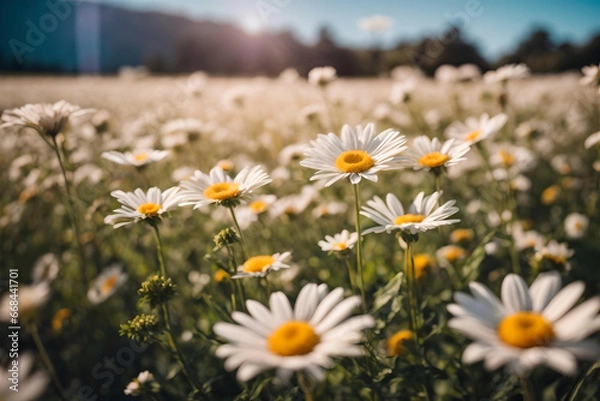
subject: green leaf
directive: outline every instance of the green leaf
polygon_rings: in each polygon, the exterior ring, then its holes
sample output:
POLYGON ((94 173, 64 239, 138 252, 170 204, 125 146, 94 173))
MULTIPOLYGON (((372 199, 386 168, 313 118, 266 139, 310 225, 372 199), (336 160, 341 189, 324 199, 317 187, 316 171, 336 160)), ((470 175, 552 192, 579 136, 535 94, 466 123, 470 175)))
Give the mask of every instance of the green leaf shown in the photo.
POLYGON ((476 279, 479 272, 479 268, 481 264, 485 258, 486 254, 485 249, 485 245, 490 242, 492 238, 496 235, 496 231, 492 231, 486 235, 475 249, 467 259, 462 267, 462 273, 465 281, 470 282, 476 279))
POLYGON ((396 296, 398 295, 402 282, 404 273, 400 272, 393 278, 382 288, 378 290, 375 294, 375 299, 373 304, 372 313, 376 312, 379 310, 389 302, 396 296))

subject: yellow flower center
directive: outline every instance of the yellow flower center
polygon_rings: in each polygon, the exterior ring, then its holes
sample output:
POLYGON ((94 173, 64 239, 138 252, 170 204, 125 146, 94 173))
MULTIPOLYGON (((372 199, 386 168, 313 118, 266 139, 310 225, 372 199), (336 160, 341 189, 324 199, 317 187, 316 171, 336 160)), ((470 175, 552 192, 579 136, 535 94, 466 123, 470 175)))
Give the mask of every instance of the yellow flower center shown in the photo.
POLYGON ((154 203, 150 202, 148 203, 144 203, 137 208, 138 212, 147 216, 156 216, 161 208, 161 205, 154 203))
POLYGON ((203 195, 209 199, 221 201, 234 198, 239 195, 239 185, 235 183, 231 182, 220 182, 222 183, 217 183, 210 186, 204 190, 203 195))
POLYGON ((135 154, 134 157, 135 161, 141 163, 146 161, 149 157, 150 156, 146 153, 138 153, 140 154, 135 154))
POLYGON ((363 172, 368 170, 374 166, 374 162, 370 155, 362 150, 350 150, 344 152, 338 156, 335 162, 335 166, 341 171, 345 173, 358 173, 363 172))
POLYGON ((59 309, 53 317, 51 322, 52 328, 53 331, 57 332, 61 330, 63 326, 63 321, 71 315, 71 310, 67 308, 61 308, 63 309, 59 309))
POLYGON ((443 165, 447 161, 449 160, 449 156, 441 153, 437 151, 434 151, 423 156, 419 159, 419 163, 424 166, 431 168, 439 167, 443 165))
POLYGON ((268 339, 268 347, 271 352, 281 356, 291 356, 304 355, 309 353, 320 343, 320 338, 315 332, 311 325, 306 322, 300 321, 288 321, 280 326, 272 332, 268 339))
POLYGON ((465 252, 462 248, 453 246, 447 249, 444 254, 445 258, 450 262, 454 262, 463 257, 465 253, 465 252))
POLYGON ((398 356, 404 353, 406 350, 403 344, 406 341, 412 340, 413 336, 412 331, 408 330, 401 330, 396 333, 391 337, 387 341, 387 346, 388 356, 398 356))
POLYGON ((560 192, 560 188, 556 185, 552 185, 544 190, 542 193, 541 198, 541 202, 546 205, 547 205, 551 204, 555 202, 560 192))
POLYGON ((229 160, 222 160, 217 163, 217 164, 221 169, 225 171, 229 171, 233 169, 233 162, 232 162, 229 160))
POLYGON ((243 271, 247 273, 257 273, 262 272, 269 268, 273 264, 275 260, 272 256, 268 255, 258 255, 260 256, 255 256, 248 259, 243 265, 243 271))
POLYGON ((451 241, 456 243, 465 241, 469 241, 472 240, 474 235, 473 230, 469 229, 454 229, 450 235, 450 237, 451 241))
POLYGON ((399 216, 394 220, 394 224, 396 225, 400 225, 406 223, 419 223, 423 221, 424 220, 424 216, 419 214, 406 214, 399 216))
POLYGON ((220 283, 228 279, 229 279, 230 276, 228 272, 222 269, 218 269, 214 274, 214 280, 218 283, 220 283))
POLYGON ((260 214, 266 210, 268 206, 264 201, 260 200, 252 201, 249 205, 250 209, 256 214, 260 214))
POLYGON ((497 332, 500 339, 505 343, 512 346, 522 348, 528 348, 547 345, 554 337, 554 331, 552 326, 542 315, 532 312, 518 312, 504 318, 499 324, 497 328, 497 332))
POLYGON ((562 265, 566 265, 567 262, 565 257, 563 256, 556 255, 550 254, 545 254, 544 257, 549 260, 557 264, 562 265))
POLYGON ((415 278, 420 279, 428 267, 430 267, 433 262, 433 258, 427 254, 420 253, 422 254, 415 254, 413 260, 415 272, 415 278))
POLYGON ((347 244, 348 243, 344 242, 333 243, 333 248, 339 251, 342 251, 347 249, 347 244))
POLYGON ((501 159, 505 166, 511 166, 513 165, 515 160, 513 155, 503 150, 500 150, 499 154, 500 154, 501 159))
POLYGON ((102 294, 105 294, 109 292, 116 284, 118 280, 118 276, 114 275, 109 277, 102 283, 101 290, 102 294))
POLYGON ((480 136, 481 132, 480 130, 476 130, 471 132, 465 137, 465 141, 473 141, 475 140, 480 136))

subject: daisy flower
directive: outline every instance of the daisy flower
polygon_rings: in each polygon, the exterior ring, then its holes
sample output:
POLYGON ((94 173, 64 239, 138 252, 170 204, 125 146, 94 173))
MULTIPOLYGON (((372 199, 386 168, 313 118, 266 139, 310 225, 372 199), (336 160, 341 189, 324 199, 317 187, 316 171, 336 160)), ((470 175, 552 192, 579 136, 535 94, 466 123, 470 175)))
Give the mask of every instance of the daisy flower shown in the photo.
POLYGON ((376 173, 380 171, 396 169, 401 167, 400 163, 401 159, 397 155, 406 149, 406 138, 398 132, 388 129, 374 136, 374 124, 370 123, 365 128, 358 126, 354 129, 347 125, 342 128, 341 138, 332 133, 325 135, 319 134, 316 140, 311 141, 305 152, 305 159, 299 163, 303 166, 317 170, 310 180, 327 180, 325 186, 329 186, 341 179, 346 178, 353 184, 358 184, 362 178, 377 182, 377 177, 376 173))
POLYGON ((465 349, 462 359, 464 363, 472 363, 483 360, 487 370, 494 370, 505 364, 513 374, 524 375, 537 365, 545 365, 565 375, 573 375, 577 369, 576 358, 593 360, 600 356, 600 346, 584 339, 600 328, 600 298, 596 297, 585 302, 574 308, 573 307, 584 292, 585 286, 582 282, 573 282, 561 290, 561 278, 557 272, 540 274, 529 288, 520 276, 511 273, 502 282, 501 301, 484 285, 473 281, 469 286, 473 296, 460 292, 456 293, 454 297, 456 303, 449 305, 448 309, 455 317, 448 322, 449 326, 476 341, 465 349))
POLYGON ((600 143, 600 131, 598 131, 588 136, 584 142, 585 149, 589 149, 596 145, 600 143))
POLYGON ((291 252, 286 252, 282 253, 277 253, 270 255, 259 255, 251 257, 242 265, 238 267, 238 273, 231 278, 240 278, 252 276, 253 277, 264 277, 272 271, 276 271, 280 269, 289 268, 290 266, 286 263, 289 259, 291 255, 291 252))
POLYGON ((82 109, 63 100, 53 104, 27 104, 20 108, 5 111, 2 115, 0 128, 13 127, 33 129, 42 136, 47 136, 54 137, 63 131, 68 125, 71 120, 88 113, 96 111, 92 109, 82 109))
POLYGON ((446 129, 445 134, 448 138, 454 138, 458 140, 472 144, 482 141, 495 134, 504 126, 508 118, 506 114, 502 113, 490 118, 488 114, 485 113, 478 118, 470 117, 463 123, 459 121, 453 123, 446 129))
POLYGON ((0 400, 7 401, 32 401, 38 399, 44 392, 49 381, 49 378, 46 373, 42 371, 32 372, 35 362, 32 352, 23 352, 18 359, 18 378, 21 383, 27 383, 27 385, 18 387, 18 391, 14 391, 7 383, 11 383, 13 375, 10 369, 15 365, 11 364, 0 369, 0 382, 5 383, 0 388, 0 400))
POLYGON ((308 81, 311 85, 320 86, 325 86, 330 83, 334 81, 337 77, 337 73, 335 68, 330 66, 323 67, 316 67, 309 71, 308 76, 308 81))
POLYGON ((334 364, 331 358, 345 356, 361 356, 364 348, 357 344, 361 339, 363 330, 374 326, 375 322, 371 316, 365 315, 348 318, 361 301, 357 295, 343 300, 344 288, 337 288, 328 293, 326 285, 307 284, 303 287, 298 296, 293 309, 288 299, 282 292, 276 292, 271 295, 269 304, 270 309, 255 301, 249 299, 246 303, 250 315, 240 312, 232 312, 232 319, 239 324, 217 323, 213 329, 216 334, 230 342, 221 346, 216 350, 216 355, 221 358, 226 358, 225 367, 229 371, 238 368, 237 377, 239 381, 248 381, 264 370, 276 368, 278 377, 286 381, 294 371, 305 371, 319 381, 325 377, 325 368, 331 368, 334 364))
POLYGON ((143 395, 149 392, 157 392, 161 389, 159 383, 155 381, 153 374, 146 370, 147 371, 140 372, 137 377, 132 380, 126 387, 123 393, 127 395, 138 396, 143 395))
POLYGON ((385 232, 389 233, 395 230, 405 231, 414 234, 427 231, 441 226, 448 225, 460 222, 460 219, 447 219, 460 210, 453 205, 457 202, 453 200, 448 201, 441 206, 437 205, 442 194, 441 190, 425 197, 423 192, 419 193, 406 211, 396 196, 392 194, 387 194, 385 203, 381 198, 376 196, 367 202, 367 205, 362 207, 361 214, 374 221, 378 225, 363 231, 363 235, 371 233, 380 233, 385 232))
POLYGON ((503 83, 509 81, 509 80, 522 79, 526 78, 530 76, 530 71, 527 65, 521 63, 519 64, 513 64, 505 65, 501 67, 494 71, 489 71, 485 73, 483 78, 486 83, 503 83))
POLYGON ((103 152, 101 156, 102 158, 116 163, 122 165, 129 165, 137 167, 141 167, 157 161, 159 161, 167 157, 171 153, 166 150, 140 149, 131 152, 125 152, 123 153, 115 150, 103 152))
POLYGON ((122 205, 119 209, 114 210, 115 214, 110 215, 105 217, 104 223, 117 228, 143 220, 160 218, 162 214, 176 208, 181 199, 180 191, 180 187, 172 187, 162 192, 158 187, 151 187, 146 194, 142 189, 138 188, 133 192, 126 192, 119 190, 111 192, 111 195, 117 199, 122 205))
POLYGON ((406 166, 411 167, 415 170, 425 169, 426 171, 433 170, 443 167, 450 167, 467 159, 463 156, 470 150, 470 144, 458 142, 453 138, 449 139, 442 143, 436 138, 431 139, 426 136, 420 136, 415 138, 407 154, 407 162, 406 166))
POLYGON ((600 65, 590 65, 582 67, 582 72, 584 75, 580 80, 580 85, 591 86, 598 86, 600 91, 600 65))
MULTIPOLYGON (((18 292, 18 313, 19 317, 24 319, 34 314, 35 310, 46 303, 50 296, 50 289, 48 281, 45 281, 38 284, 30 285, 20 285, 18 292)), ((11 304, 11 300, 10 293, 5 293, 0 302, 0 321, 10 321, 11 317, 11 312, 15 309, 11 304)))
POLYGON ((438 263, 441 267, 450 267, 458 261, 463 259, 466 257, 466 253, 465 249, 459 246, 455 245, 448 245, 440 248, 436 251, 436 256, 438 263))
POLYGON ((589 218, 583 214, 577 213, 570 213, 565 219, 564 224, 565 232, 569 238, 577 239, 582 238, 585 234, 588 228, 589 224, 589 218))
POLYGON ((570 270, 570 263, 568 263, 568 259, 574 255, 575 251, 568 248, 568 243, 559 243, 555 240, 550 240, 548 244, 545 246, 537 249, 535 256, 536 260, 549 260, 558 265, 564 266, 567 271, 570 270))
POLYGON ((95 305, 104 301, 110 297, 128 278, 127 274, 123 273, 121 265, 111 265, 104 270, 94 281, 88 291, 87 296, 90 302, 95 305))
POLYGON ((46 253, 36 260, 32 274, 34 285, 45 281, 48 282, 52 282, 58 275, 60 267, 59 261, 55 254, 51 253, 46 253))
POLYGON ((328 251, 339 252, 347 250, 352 249, 358 240, 358 234, 355 232, 351 233, 345 229, 340 233, 333 235, 335 236, 326 235, 324 240, 319 241, 318 244, 321 248, 322 251, 328 251))
POLYGON ((268 184, 272 181, 259 165, 252 168, 248 167, 244 167, 233 179, 226 174, 222 168, 218 167, 213 167, 208 176, 197 169, 191 179, 180 182, 182 200, 179 206, 194 205, 194 209, 210 204, 221 204, 225 203, 225 205, 245 199, 257 189, 268 184))

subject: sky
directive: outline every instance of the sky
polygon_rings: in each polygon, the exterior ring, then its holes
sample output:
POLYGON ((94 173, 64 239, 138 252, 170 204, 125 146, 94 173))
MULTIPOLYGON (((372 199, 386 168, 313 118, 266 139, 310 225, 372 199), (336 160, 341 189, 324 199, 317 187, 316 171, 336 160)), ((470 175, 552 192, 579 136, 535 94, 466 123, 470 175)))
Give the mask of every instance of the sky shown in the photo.
POLYGON ((251 33, 263 30, 274 31, 289 29, 300 39, 308 43, 314 42, 320 27, 325 25, 331 28, 337 42, 344 45, 367 47, 375 43, 390 47, 403 39, 414 39, 426 35, 433 36, 440 35, 452 23, 460 25, 468 38, 477 45, 485 56, 493 58, 508 52, 535 27, 545 27, 551 30, 558 41, 568 40, 578 43, 583 42, 593 34, 600 32, 600 0, 167 0, 92 0, 133 9, 162 11, 187 16, 193 19, 208 19, 233 23, 251 33), (393 25, 385 32, 377 34, 362 31, 358 26, 358 19, 382 14, 393 20, 393 25))

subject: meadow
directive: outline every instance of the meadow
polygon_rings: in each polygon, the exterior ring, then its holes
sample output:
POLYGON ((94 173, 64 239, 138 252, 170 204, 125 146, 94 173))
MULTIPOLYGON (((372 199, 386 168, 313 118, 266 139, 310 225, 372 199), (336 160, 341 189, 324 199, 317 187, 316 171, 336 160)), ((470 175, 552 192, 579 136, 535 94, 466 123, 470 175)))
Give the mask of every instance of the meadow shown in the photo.
MULTIPOLYGON (((582 86, 579 72, 534 77, 516 68, 495 75, 462 77, 452 68, 432 79, 404 66, 393 71, 391 78, 345 79, 319 69, 308 80, 289 70, 276 79, 210 77, 200 73, 184 76, 151 76, 132 70, 115 77, 0 76, 1 145, 0 150, 0 255, 3 283, 16 274, 19 287, 7 286, 0 304, 2 324, 8 326, 16 309, 19 326, 20 393, 0 388, 0 400, 170 400, 593 400, 599 398, 600 312, 600 97, 596 80, 582 86), (17 112, 12 109, 41 103, 55 104, 17 112)), ((3 382, 12 359, 8 345, 1 357, 3 382)))

